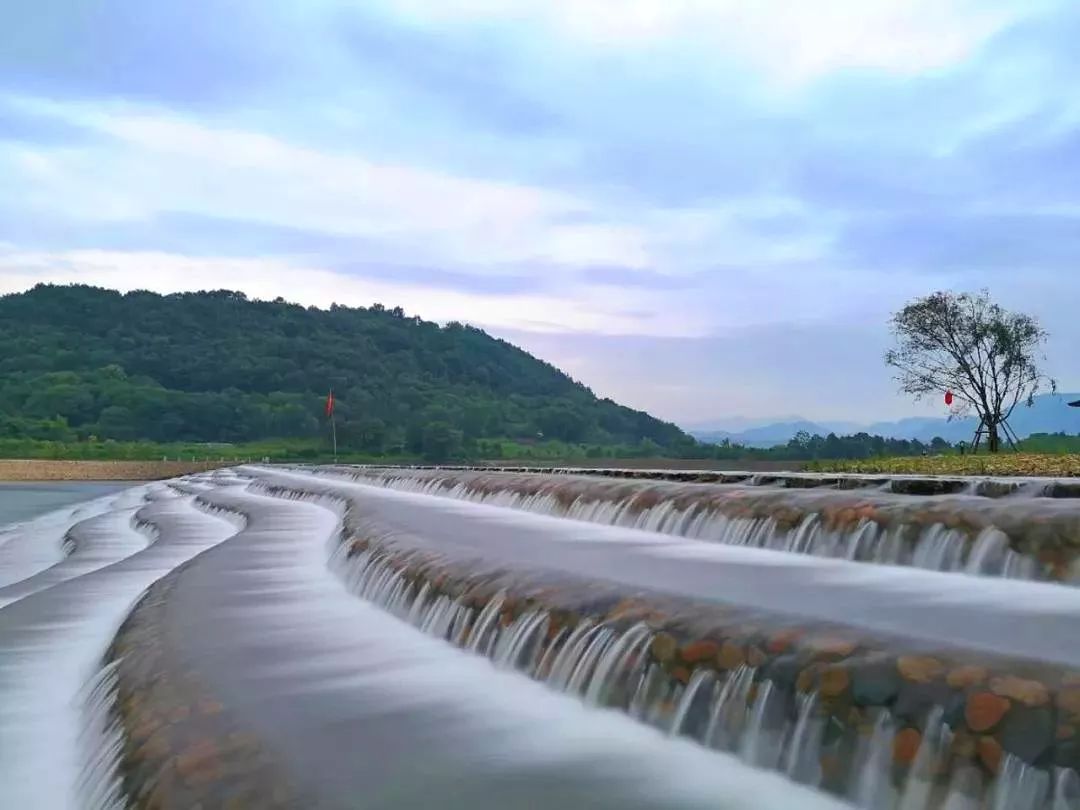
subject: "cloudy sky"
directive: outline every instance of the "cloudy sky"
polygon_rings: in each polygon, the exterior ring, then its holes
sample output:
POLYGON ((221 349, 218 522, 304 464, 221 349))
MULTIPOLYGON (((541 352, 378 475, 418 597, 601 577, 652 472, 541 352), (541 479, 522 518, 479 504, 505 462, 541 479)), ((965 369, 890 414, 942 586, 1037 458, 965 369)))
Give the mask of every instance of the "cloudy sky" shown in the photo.
POLYGON ((909 298, 938 289, 989 289, 1003 304, 1037 314, 1052 334, 1047 367, 1067 389, 1080 386, 1080 4, 1071 0, 471 0, 42 0, 6 5, 0 27, 0 293, 47 280, 166 291, 227 287, 319 305, 385 303, 434 320, 466 320, 523 345, 604 394, 688 425, 738 415, 872 420, 942 410, 900 398, 880 358, 889 341, 885 320, 909 298))

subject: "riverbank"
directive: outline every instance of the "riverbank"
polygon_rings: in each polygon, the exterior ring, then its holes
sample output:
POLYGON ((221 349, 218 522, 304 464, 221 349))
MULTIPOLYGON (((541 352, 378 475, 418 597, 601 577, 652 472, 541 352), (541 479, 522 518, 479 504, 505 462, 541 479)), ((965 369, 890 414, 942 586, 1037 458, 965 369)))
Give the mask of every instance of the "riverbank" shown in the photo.
POLYGON ((809 464, 808 469, 824 472, 847 473, 886 474, 943 475, 947 476, 1080 477, 1080 454, 1041 454, 1004 451, 998 454, 960 455, 948 455, 921 457, 901 457, 859 460, 855 461, 822 461, 809 464))
POLYGON ((144 481, 165 479, 229 466, 232 462, 210 461, 98 461, 33 459, 25 460, 12 460, 2 459, 0 463, 0 481, 144 481))
POLYGON ((797 472, 804 469, 807 462, 752 459, 733 460, 729 459, 687 459, 655 458, 632 458, 628 459, 604 458, 540 459, 535 458, 515 459, 495 459, 476 462, 477 466, 508 467, 572 467, 586 469, 672 470, 775 472, 797 472))

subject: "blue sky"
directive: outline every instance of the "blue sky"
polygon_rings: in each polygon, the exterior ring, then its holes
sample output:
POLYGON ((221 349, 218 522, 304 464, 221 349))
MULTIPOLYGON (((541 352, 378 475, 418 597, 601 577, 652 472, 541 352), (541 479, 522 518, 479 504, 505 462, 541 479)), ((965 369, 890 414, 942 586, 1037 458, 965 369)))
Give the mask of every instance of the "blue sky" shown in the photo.
POLYGON ((1004 305, 1037 314, 1051 333, 1046 366, 1066 388, 1080 388, 1080 48, 1080 4, 1066 0, 822 0, 816 3, 714 0, 206 0, 196 6, 177 0, 43 0, 6 9, 0 32, 0 291, 16 291, 46 280, 165 291, 227 287, 319 305, 385 303, 434 320, 467 320, 524 346, 607 395, 688 425, 735 414, 867 421, 942 410, 900 398, 882 362, 888 315, 910 298, 938 289, 989 289, 1004 305))

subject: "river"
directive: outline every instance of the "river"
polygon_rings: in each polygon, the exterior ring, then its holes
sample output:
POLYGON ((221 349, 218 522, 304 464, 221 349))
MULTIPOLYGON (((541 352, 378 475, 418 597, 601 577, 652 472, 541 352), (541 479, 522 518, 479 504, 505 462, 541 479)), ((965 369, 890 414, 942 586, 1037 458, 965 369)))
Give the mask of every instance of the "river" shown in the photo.
POLYGON ((101 482, 65 481, 61 482, 14 482, 0 483, 0 527, 13 523, 25 521, 47 512, 124 489, 134 485, 130 482, 101 482))

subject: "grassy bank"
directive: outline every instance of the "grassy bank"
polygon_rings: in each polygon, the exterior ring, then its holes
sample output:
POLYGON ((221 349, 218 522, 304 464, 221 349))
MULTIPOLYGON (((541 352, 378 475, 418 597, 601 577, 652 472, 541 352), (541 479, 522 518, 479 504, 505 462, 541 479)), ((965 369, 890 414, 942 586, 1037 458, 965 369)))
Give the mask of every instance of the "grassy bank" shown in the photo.
MULTIPOLYGON (((213 443, 174 443, 98 441, 67 442, 20 439, 0 439, 0 459, 32 460, 142 461, 227 464, 249 461, 297 461, 326 462, 332 460, 331 450, 323 443, 310 440, 275 440, 237 444, 213 443)), ((344 452, 339 455, 340 460, 359 463, 381 460, 369 455, 344 452)))
POLYGON ((966 475, 1080 477, 1080 454, 1013 452, 1003 452, 995 455, 941 455, 922 457, 903 457, 867 459, 854 461, 815 461, 808 464, 807 469, 826 472, 866 473, 875 474, 966 475))
MULTIPOLYGON (((327 463, 333 461, 332 450, 323 439, 275 439, 246 443, 159 443, 144 441, 125 442, 94 440, 68 442, 24 439, 0 439, 0 459, 210 461, 222 463, 252 461, 327 463)), ((552 440, 527 444, 508 440, 484 439, 442 455, 434 455, 402 451, 377 454, 357 452, 342 445, 337 459, 344 463, 407 464, 418 463, 457 463, 484 460, 503 465, 561 465, 714 468, 730 468, 743 462, 729 459, 690 459, 660 458, 658 447, 617 445, 608 446, 573 444, 552 440)))
POLYGON ((791 472, 803 470, 806 462, 794 461, 779 461, 755 459, 683 459, 658 457, 644 458, 605 458, 601 459, 580 457, 542 459, 528 457, 516 459, 489 459, 479 462, 486 465, 514 467, 518 466, 531 467, 563 466, 590 469, 605 468, 639 470, 743 471, 756 472, 791 472))
POLYGON ((0 481, 143 481, 164 479, 217 468, 224 465, 220 462, 162 461, 93 461, 26 459, 0 459, 0 481))
MULTIPOLYGON (((464 455, 449 459, 424 458, 413 454, 376 455, 352 452, 344 448, 337 458, 341 463, 401 464, 430 463, 481 463, 496 466, 564 466, 672 469, 779 471, 807 469, 828 472, 849 472, 879 474, 1059 476, 1080 476, 1080 452, 1068 452, 1061 437, 1034 437, 1024 442, 1024 453, 1003 452, 995 456, 947 454, 926 456, 878 456, 856 460, 803 460, 778 458, 779 453, 759 451, 732 458, 674 458, 640 452, 642 448, 587 446, 552 441, 525 444, 504 440, 481 440, 464 455)), ((12 439, 0 439, 0 458, 23 464, 29 461, 138 462, 157 464, 161 470, 182 470, 148 477, 166 477, 194 470, 247 462, 276 462, 331 463, 333 455, 323 440, 275 440, 238 444, 90 441, 70 442, 12 439)), ((0 472, 0 480, 30 480, 25 477, 15 478, 0 472)), ((89 478, 85 466, 73 478, 89 478)))

